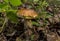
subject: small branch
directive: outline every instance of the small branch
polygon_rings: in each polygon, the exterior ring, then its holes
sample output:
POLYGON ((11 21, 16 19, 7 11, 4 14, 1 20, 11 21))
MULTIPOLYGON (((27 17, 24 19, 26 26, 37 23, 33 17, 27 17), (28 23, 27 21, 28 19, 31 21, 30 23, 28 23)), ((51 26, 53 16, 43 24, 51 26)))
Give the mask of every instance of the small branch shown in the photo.
POLYGON ((6 21, 7 23, 7 18, 5 18, 3 25, 2 25, 0 33, 3 31, 6 21))

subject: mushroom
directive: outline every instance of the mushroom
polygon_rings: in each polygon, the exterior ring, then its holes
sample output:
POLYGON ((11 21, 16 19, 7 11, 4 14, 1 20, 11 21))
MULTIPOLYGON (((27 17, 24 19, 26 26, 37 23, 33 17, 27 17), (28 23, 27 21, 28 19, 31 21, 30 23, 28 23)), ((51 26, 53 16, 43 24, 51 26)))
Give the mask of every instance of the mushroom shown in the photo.
POLYGON ((32 24, 31 21, 32 19, 36 19, 38 15, 37 12, 32 9, 22 8, 17 11, 17 16, 22 18, 25 19, 25 28, 27 26, 31 28, 32 24))

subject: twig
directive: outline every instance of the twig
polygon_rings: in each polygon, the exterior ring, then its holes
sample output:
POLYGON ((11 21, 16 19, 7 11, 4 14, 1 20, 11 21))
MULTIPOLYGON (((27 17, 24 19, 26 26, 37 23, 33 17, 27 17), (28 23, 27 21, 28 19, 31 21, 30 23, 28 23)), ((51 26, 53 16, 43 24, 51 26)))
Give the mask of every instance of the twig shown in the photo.
POLYGON ((5 18, 3 25, 2 25, 0 33, 3 31, 6 21, 7 23, 7 18, 5 18))

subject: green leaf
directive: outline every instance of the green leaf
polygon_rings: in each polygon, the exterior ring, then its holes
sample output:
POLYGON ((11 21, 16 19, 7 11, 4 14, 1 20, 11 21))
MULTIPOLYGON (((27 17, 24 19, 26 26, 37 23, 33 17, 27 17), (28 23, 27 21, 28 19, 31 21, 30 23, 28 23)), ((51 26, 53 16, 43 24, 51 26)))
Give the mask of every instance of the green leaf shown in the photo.
POLYGON ((41 25, 37 22, 32 21, 32 25, 39 26, 41 25))
POLYGON ((22 4, 21 0, 9 0, 10 4, 13 6, 18 6, 22 4))
POLYGON ((7 0, 3 0, 7 3, 10 1, 7 0))
POLYGON ((50 14, 46 14, 45 18, 49 18, 53 16, 50 14))
POLYGON ((6 6, 8 4, 1 4, 0 2, 0 8, 2 8, 6 6))
POLYGON ((6 13, 8 14, 7 15, 8 19, 15 23, 17 23, 18 22, 17 17, 17 16, 14 12, 10 11, 6 13))
POLYGON ((5 3, 0 3, 0 12, 6 11, 4 10, 7 9, 7 4, 5 3))

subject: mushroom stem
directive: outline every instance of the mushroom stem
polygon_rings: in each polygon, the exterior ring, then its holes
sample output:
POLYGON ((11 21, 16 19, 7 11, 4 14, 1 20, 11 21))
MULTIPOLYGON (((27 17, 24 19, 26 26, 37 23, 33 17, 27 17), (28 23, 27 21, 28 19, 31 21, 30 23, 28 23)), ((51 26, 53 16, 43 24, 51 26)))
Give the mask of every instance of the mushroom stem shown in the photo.
POLYGON ((30 37, 29 38, 30 34, 29 36, 29 31, 27 30, 32 30, 29 28, 32 28, 31 20, 25 20, 24 26, 25 30, 26 34, 25 32, 26 38, 28 41, 30 37), (26 33, 26 31, 27 31, 27 32, 26 33))
POLYGON ((28 28, 26 29, 31 28, 32 28, 32 25, 31 20, 26 20, 24 24, 25 28, 28 28))

